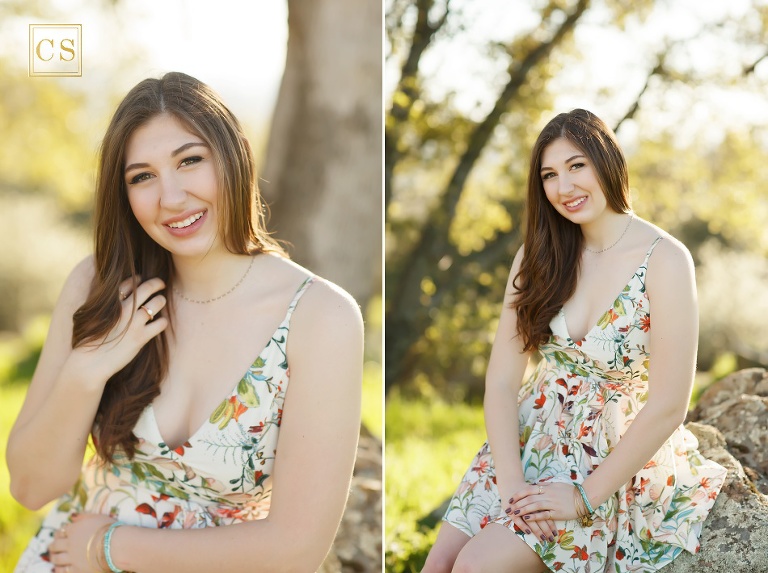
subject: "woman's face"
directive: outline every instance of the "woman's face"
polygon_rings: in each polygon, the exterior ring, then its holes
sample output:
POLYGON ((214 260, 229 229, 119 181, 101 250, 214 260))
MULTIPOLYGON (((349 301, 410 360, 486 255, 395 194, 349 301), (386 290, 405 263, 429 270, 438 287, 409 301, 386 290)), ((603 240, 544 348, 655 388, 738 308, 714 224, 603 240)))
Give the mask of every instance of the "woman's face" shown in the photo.
POLYGON ((170 114, 161 114, 154 117, 133 132, 127 141, 124 174, 129 202, 139 224, 152 239, 175 256, 201 256, 220 247, 217 206, 218 186, 212 151, 200 137, 190 132, 180 121, 170 114))
POLYGON ((574 223, 581 224, 592 222, 606 210, 607 202, 603 191, 599 183, 591 160, 578 148, 565 138, 558 138, 550 143, 542 153, 540 174, 547 199, 560 214, 574 223))

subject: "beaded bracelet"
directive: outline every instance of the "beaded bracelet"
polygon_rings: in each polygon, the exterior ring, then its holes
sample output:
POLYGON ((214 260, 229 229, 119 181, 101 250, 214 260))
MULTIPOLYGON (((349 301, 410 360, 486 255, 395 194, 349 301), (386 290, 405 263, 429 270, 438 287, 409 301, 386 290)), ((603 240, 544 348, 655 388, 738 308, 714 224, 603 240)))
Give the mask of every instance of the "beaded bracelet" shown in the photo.
POLYGON ((574 483, 574 484, 578 489, 587 510, 590 515, 594 514, 595 511, 591 505, 583 487, 580 483, 574 483))
POLYGON ((115 522, 109 526, 104 538, 104 552, 106 561, 109 568, 112 573, 127 573, 120 569, 115 566, 112 560, 111 553, 111 540, 114 530, 124 524, 120 522, 115 522))

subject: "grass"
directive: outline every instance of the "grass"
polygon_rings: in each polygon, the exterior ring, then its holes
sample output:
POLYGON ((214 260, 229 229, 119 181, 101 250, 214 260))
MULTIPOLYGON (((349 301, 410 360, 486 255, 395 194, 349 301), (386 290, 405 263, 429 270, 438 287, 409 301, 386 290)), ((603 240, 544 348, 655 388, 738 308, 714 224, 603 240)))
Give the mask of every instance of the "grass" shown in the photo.
POLYGON ((434 525, 439 516, 429 517, 454 491, 474 455, 479 449, 485 438, 482 407, 463 404, 450 405, 442 401, 406 400, 395 391, 387 398, 385 459, 386 463, 385 533, 386 571, 396 573, 419 571, 436 536, 434 525))

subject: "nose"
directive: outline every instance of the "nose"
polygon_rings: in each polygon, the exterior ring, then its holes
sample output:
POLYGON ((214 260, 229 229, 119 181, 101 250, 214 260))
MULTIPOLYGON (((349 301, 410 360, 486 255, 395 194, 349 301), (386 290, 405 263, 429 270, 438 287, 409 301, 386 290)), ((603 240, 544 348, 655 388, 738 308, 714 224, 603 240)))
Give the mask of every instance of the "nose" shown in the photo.
POLYGON ((575 189, 575 186, 569 174, 566 172, 559 175, 559 193, 562 195, 569 195, 573 193, 575 189))
POLYGON ((172 208, 181 205, 185 202, 187 193, 184 189, 180 178, 176 176, 176 173, 172 171, 166 171, 160 175, 160 183, 161 189, 160 202, 161 206, 172 208))

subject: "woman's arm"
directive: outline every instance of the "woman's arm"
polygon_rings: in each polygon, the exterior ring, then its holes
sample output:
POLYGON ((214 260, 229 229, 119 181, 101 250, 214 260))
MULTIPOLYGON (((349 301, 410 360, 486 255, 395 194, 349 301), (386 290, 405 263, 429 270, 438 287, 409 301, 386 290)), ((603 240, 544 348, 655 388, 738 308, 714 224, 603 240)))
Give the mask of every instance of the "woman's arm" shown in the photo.
POLYGON ((603 503, 643 468, 678 426, 684 422, 688 407, 695 374, 698 336, 698 310, 694 268, 690 254, 682 244, 668 239, 661 242, 654 251, 647 274, 646 287, 651 304, 652 317, 648 400, 613 450, 592 474, 584 480, 583 486, 593 508, 603 503))
MULTIPOLYGON (((311 287, 302 298, 292 318, 288 347, 290 375, 275 459, 271 508, 266 519, 241 524, 196 530, 170 531, 125 526, 117 529, 112 540, 112 553, 116 565, 122 569, 142 573, 163 573, 174 571, 209 573, 213 571, 240 572, 314 572, 321 564, 332 543, 342 515, 350 484, 360 426, 360 409, 363 354, 363 325, 358 305, 347 294, 325 283, 319 282, 311 287)), ((70 538, 77 533, 72 530, 79 522, 70 526, 70 538)))
MULTIPOLYGON (((518 395, 530 355, 523 350, 523 342, 517 331, 517 314, 512 305, 517 295, 513 282, 520 268, 524 251, 520 248, 514 259, 506 287, 503 306, 486 373, 484 404, 485 424, 496 474, 496 478, 503 509, 507 508, 510 500, 520 489, 526 486, 520 456, 518 410, 518 395)), ((524 531, 529 530, 538 536, 551 537, 555 524, 551 521, 528 525, 514 515, 517 526, 524 531)))
MULTIPOLYGON (((168 322, 162 317, 146 325, 140 320, 135 320, 124 338, 98 348, 84 347, 72 350, 72 315, 85 302, 94 272, 92 259, 88 257, 75 268, 66 282, 53 313, 49 332, 22 408, 10 434, 6 456, 11 478, 11 493, 21 503, 31 509, 38 509, 51 500, 69 491, 80 474, 85 449, 104 386, 109 377, 127 363, 149 339, 163 330, 168 322)), ((162 281, 156 279, 140 285, 136 296, 145 296, 162 288, 162 281)), ((125 327, 133 298, 123 302, 123 316, 117 328, 125 327)), ((165 303, 163 297, 155 297, 154 307, 165 303)))

